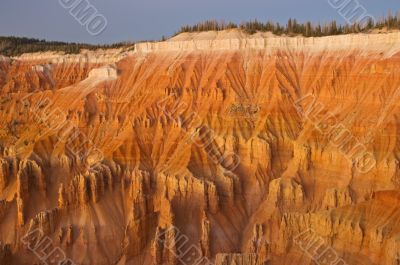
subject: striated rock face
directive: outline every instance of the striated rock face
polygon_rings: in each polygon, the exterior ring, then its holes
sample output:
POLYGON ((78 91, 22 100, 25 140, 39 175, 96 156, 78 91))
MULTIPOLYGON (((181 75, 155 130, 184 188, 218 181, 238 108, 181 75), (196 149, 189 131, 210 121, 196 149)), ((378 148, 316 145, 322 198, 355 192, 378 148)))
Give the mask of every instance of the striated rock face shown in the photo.
POLYGON ((269 187, 269 199, 271 204, 278 206, 283 209, 292 208, 299 208, 303 206, 304 202, 304 195, 302 187, 298 184, 292 179, 277 179, 270 182, 269 187))
POLYGON ((400 32, 385 34, 353 34, 349 35, 321 37, 317 38, 313 37, 308 38, 304 37, 294 37, 290 38, 275 36, 269 33, 259 33, 252 35, 248 35, 236 29, 231 30, 214 32, 184 33, 177 36, 165 42, 158 42, 140 43, 135 45, 135 50, 140 52, 185 51, 197 51, 239 50, 254 49, 270 52, 275 52, 279 50, 287 50, 301 52, 312 50, 322 52, 329 50, 331 51, 335 50, 342 51, 357 50, 362 52, 383 51, 388 54, 394 54, 400 50, 400 32))
POLYGON ((324 198, 322 206, 327 209, 333 208, 337 208, 346 206, 352 204, 352 200, 349 189, 345 188, 340 190, 336 189, 331 189, 327 190, 325 195, 324 198))
POLYGON ((320 38, 288 38, 259 33, 251 36, 238 31, 181 34, 166 42, 137 44, 134 51, 109 50, 70 55, 51 53, 28 54, 15 58, 0 58, 0 264, 23 265, 49 263, 48 259, 63 259, 61 264, 101 265, 189 265, 374 264, 392 265, 400 263, 400 176, 398 136, 400 91, 400 33, 337 36, 320 38), (56 256, 37 256, 24 241, 32 235, 37 235, 34 242, 43 238, 60 254, 56 256))

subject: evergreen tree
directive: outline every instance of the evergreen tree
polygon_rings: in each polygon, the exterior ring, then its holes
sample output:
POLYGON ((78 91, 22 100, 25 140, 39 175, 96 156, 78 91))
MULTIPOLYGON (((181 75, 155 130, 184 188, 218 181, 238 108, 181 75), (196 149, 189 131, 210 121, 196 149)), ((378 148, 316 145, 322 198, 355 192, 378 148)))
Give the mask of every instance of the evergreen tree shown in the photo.
POLYGON ((194 32, 212 30, 222 30, 234 28, 238 28, 250 34, 254 34, 258 31, 265 32, 271 32, 277 35, 287 34, 290 35, 302 35, 308 37, 312 37, 355 33, 362 32, 366 32, 372 29, 381 29, 385 27, 389 29, 400 29, 400 12, 395 16, 390 13, 384 18, 375 22, 372 18, 369 18, 365 24, 361 24, 360 22, 356 22, 353 24, 339 25, 335 20, 322 25, 319 23, 314 25, 310 22, 298 23, 296 19, 289 18, 286 25, 282 26, 278 23, 273 23, 271 20, 264 23, 257 20, 241 23, 239 27, 234 23, 231 22, 227 24, 224 22, 211 21, 201 23, 191 26, 183 26, 177 34, 184 32, 194 32))

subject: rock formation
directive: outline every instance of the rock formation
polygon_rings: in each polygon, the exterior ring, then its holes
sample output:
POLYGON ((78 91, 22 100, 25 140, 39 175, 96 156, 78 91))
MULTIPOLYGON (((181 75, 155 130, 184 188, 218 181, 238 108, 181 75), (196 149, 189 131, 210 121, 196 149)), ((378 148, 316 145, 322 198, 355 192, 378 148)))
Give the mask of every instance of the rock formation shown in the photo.
POLYGON ((398 134, 400 94, 400 33, 345 35, 319 38, 281 37, 258 33, 251 36, 236 30, 222 32, 184 33, 164 42, 136 44, 134 51, 110 50, 68 55, 50 52, 24 55, 13 58, 0 57, 0 214, 0 264, 19 265, 38 264, 51 257, 36 254, 23 239, 38 233, 37 240, 45 239, 64 264, 97 265, 197 265, 364 264, 392 265, 400 263, 400 182, 398 134))

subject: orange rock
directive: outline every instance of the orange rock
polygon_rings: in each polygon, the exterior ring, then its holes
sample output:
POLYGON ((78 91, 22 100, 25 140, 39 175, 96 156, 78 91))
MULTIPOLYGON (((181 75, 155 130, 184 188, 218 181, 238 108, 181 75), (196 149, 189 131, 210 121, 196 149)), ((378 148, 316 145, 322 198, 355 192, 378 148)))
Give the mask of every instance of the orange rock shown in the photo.
POLYGON ((260 33, 252 35, 237 30, 183 34, 161 43, 139 43, 130 53, 123 50, 86 51, 75 56, 49 52, 25 55, 10 59, 0 57, 0 209, 0 264, 36 264, 19 239, 30 229, 39 228, 77 264, 88 265, 114 264, 169 265, 202 263, 224 265, 308 264, 322 260, 325 256, 311 256, 293 240, 305 231, 310 231, 323 242, 323 248, 349 264, 397 264, 399 255, 400 181, 397 137, 400 95, 400 33, 343 35, 320 38, 281 37, 260 33))

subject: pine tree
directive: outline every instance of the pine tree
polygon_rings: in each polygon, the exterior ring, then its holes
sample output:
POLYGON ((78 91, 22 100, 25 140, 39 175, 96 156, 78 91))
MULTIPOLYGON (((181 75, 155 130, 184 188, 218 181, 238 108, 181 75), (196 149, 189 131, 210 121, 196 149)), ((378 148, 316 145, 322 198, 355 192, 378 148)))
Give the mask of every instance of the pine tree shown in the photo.
POLYGON ((293 23, 291 18, 289 18, 287 26, 287 33, 293 33, 293 23))
POLYGON ((312 30, 313 32, 311 22, 307 21, 309 22, 306 23, 305 36, 308 37, 312 36, 312 30))

